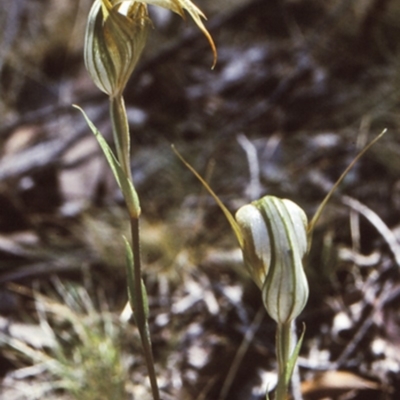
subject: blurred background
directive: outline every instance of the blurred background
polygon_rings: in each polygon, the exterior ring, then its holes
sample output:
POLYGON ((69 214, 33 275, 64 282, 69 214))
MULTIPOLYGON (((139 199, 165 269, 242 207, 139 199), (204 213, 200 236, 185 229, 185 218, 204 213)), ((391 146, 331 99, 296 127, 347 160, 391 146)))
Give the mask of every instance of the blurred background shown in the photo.
MULTIPOLYGON (((293 200, 311 217, 332 185, 365 145, 386 128, 387 133, 352 169, 321 216, 306 265, 311 290, 309 303, 298 321, 307 327, 300 360, 301 386, 305 399, 397 399, 399 395, 400 297, 400 113, 400 4, 399 0, 197 0, 218 48, 218 64, 211 70, 212 56, 207 41, 191 22, 159 8, 149 7, 154 26, 141 60, 125 92, 132 142, 133 180, 141 198, 144 271, 150 302, 150 325, 163 399, 263 399, 266 388, 274 386, 274 324, 264 313, 258 288, 249 280, 233 235, 220 209, 169 148, 172 143, 201 174, 233 213, 242 205, 268 194, 293 200)), ((0 15, 0 359, 1 396, 5 399, 150 399, 147 379, 135 324, 119 317, 127 300, 122 236, 128 229, 122 197, 93 136, 74 104, 82 106, 108 141, 111 137, 107 98, 92 83, 83 65, 84 30, 92 0, 2 0, 0 15)))

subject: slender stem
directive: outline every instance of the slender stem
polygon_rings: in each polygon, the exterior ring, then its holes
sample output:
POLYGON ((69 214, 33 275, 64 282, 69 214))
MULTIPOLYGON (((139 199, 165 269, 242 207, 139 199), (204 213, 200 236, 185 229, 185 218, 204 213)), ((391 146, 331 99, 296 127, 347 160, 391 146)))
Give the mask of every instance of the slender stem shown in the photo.
POLYGON ((130 157, 130 135, 129 128, 124 100, 122 96, 123 95, 119 95, 115 97, 110 97, 110 114, 112 123, 112 127, 114 140, 116 146, 117 156, 119 162, 127 177, 131 180, 130 157))
POLYGON ((154 361, 153 357, 152 348, 145 309, 143 287, 142 289, 141 266, 140 241, 139 218, 131 218, 130 220, 132 239, 132 245, 134 261, 134 273, 135 277, 134 281, 135 289, 135 304, 134 317, 139 330, 143 350, 150 380, 153 397, 154 400, 160 400, 159 392, 154 365, 154 361))
MULTIPOLYGON (((293 371, 291 379, 291 389, 293 400, 303 400, 303 398, 301 388, 301 383, 299 367, 297 362, 296 361, 293 371)), ((293 347, 297 347, 298 339, 295 326, 295 320, 291 325, 291 331, 293 347)))
POLYGON ((293 349, 292 332, 292 322, 287 322, 289 323, 278 324, 276 338, 276 349, 278 365, 278 384, 276 394, 276 400, 285 400, 287 395, 288 387, 288 383, 285 376, 286 370, 287 365, 293 349))
MULTIPOLYGON (((135 216, 130 214, 130 221, 132 240, 132 245, 134 272, 134 316, 139 332, 150 381, 153 399, 158 400, 160 399, 154 364, 151 341, 148 326, 146 311, 147 304, 145 304, 145 294, 142 286, 141 267, 140 239, 139 220, 140 210, 136 210, 135 216)), ((132 176, 130 166, 130 133, 124 101, 122 95, 110 98, 110 112, 112 124, 114 140, 116 145, 117 157, 120 164, 128 179, 132 181, 132 176)))

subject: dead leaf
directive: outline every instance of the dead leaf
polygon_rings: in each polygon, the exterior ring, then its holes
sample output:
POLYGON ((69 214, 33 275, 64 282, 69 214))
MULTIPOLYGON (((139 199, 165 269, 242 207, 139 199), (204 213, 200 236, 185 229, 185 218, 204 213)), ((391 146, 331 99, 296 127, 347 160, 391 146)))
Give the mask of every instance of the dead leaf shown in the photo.
POLYGON ((353 390, 378 389, 380 385, 376 382, 365 379, 350 372, 344 371, 326 371, 315 375, 313 379, 302 382, 302 394, 308 398, 306 399, 318 399, 335 397, 348 391, 353 390))

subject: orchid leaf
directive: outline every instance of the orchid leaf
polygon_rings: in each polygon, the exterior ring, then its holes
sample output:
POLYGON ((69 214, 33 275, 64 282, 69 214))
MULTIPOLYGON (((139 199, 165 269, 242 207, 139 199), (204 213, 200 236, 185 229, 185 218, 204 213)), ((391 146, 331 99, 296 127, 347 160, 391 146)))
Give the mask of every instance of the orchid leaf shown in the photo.
POLYGON ((125 245, 125 250, 126 264, 127 272, 128 290, 129 300, 133 313, 135 309, 134 292, 135 294, 134 283, 134 265, 133 254, 132 249, 128 241, 124 235, 123 238, 125 245))
POLYGON ((304 323, 303 325, 303 329, 300 337, 287 364, 285 370, 285 377, 284 377, 286 385, 288 386, 290 382, 299 354, 303 341, 306 329, 304 323))
MULTIPOLYGON (((128 289, 129 299, 130 303, 134 316, 137 309, 137 302, 135 286, 134 261, 133 256, 133 252, 129 242, 124 235, 123 237, 125 244, 125 250, 127 271, 128 289)), ((146 322, 149 314, 149 310, 148 299, 146 288, 144 284, 143 279, 141 279, 142 293, 142 300, 144 307, 144 315, 146 322)))
POLYGON ((283 394, 287 392, 287 388, 289 387, 291 378, 295 367, 303 341, 305 332, 305 326, 303 323, 303 330, 301 335, 293 351, 293 352, 284 368, 283 373, 279 377, 276 393, 277 399, 281 400, 283 394))
POLYGON ((140 210, 139 199, 136 191, 134 188, 133 183, 129 180, 116 157, 107 142, 96 127, 89 118, 82 108, 76 105, 72 106, 77 108, 83 115, 88 125, 95 136, 104 154, 125 199, 129 212, 132 217, 138 218, 140 214, 140 210))

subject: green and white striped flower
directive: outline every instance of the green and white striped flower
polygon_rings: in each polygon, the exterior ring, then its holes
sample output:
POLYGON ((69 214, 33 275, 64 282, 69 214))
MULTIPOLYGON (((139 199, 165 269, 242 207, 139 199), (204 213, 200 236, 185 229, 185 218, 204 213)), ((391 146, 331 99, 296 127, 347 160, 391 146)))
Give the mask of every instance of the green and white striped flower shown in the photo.
POLYGON ((264 304, 270 316, 279 324, 286 324, 291 322, 301 313, 307 301, 309 292, 307 280, 304 271, 302 261, 308 250, 309 228, 306 215, 302 209, 292 201, 271 196, 266 196, 240 208, 234 217, 206 182, 189 163, 173 148, 176 154, 200 181, 215 200, 227 218, 242 250, 245 266, 253 280, 261 290, 264 304))
POLYGON ((216 61, 216 49, 212 38, 202 22, 204 15, 190 0, 145 0, 141 1, 125 0, 95 0, 89 14, 85 38, 84 58, 86 67, 96 86, 111 97, 115 97, 121 95, 141 55, 145 45, 149 29, 152 25, 148 15, 147 4, 159 6, 170 10, 185 18, 184 9, 189 13, 199 28, 205 35, 211 46, 214 56, 214 66, 216 61))
POLYGON ((95 0, 90 12, 86 29, 84 57, 86 67, 94 82, 99 89, 111 97, 121 95, 140 57, 145 45, 149 28, 151 23, 147 13, 147 9, 144 4, 135 2, 127 3, 114 3, 109 0, 95 0))
POLYGON ((302 261, 307 251, 307 218, 303 210, 292 201, 271 196, 266 196, 259 200, 240 208, 236 214, 236 221, 240 229, 243 241, 242 248, 245 265, 252 278, 262 292, 263 301, 269 315, 278 323, 282 324, 292 321, 301 313, 308 299, 308 285, 303 266, 302 261))

